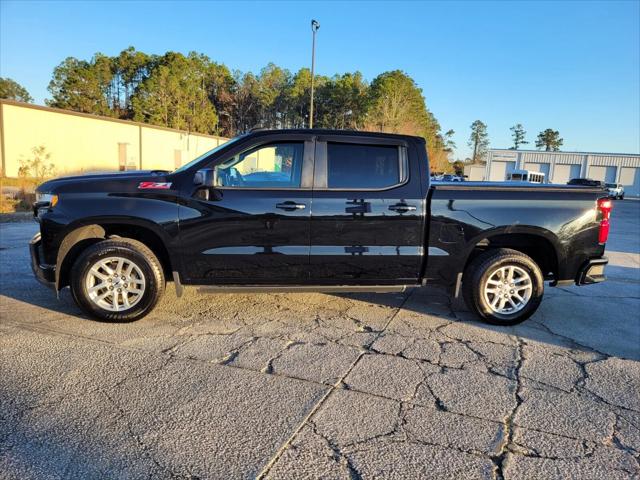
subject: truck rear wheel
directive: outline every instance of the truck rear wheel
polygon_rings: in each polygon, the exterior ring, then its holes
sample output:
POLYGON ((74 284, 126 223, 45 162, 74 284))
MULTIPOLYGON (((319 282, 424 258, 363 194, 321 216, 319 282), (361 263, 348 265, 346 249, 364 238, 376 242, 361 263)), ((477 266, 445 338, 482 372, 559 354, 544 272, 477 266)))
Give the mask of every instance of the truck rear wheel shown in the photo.
POLYGON ((155 306, 164 292, 165 281, 163 271, 159 261, 152 251, 142 243, 132 239, 119 238, 101 241, 92 245, 82 252, 71 269, 71 287, 72 295, 77 305, 90 316, 101 320, 117 322, 127 322, 139 319, 148 314, 155 306))
POLYGON ((485 252, 473 260, 465 270, 463 277, 463 293, 465 302, 470 309, 475 312, 486 322, 498 325, 513 325, 521 322, 530 317, 538 308, 542 300, 544 289, 544 280, 540 268, 530 257, 521 252, 510 249, 493 249, 485 252))

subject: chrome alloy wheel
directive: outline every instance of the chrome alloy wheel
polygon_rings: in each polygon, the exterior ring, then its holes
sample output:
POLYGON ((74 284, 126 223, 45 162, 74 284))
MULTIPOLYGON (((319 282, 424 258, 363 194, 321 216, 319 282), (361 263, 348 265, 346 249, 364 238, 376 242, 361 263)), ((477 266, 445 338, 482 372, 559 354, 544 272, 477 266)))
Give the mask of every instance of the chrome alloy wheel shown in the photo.
POLYGON ((143 297, 146 284, 144 276, 140 268, 131 260, 121 257, 108 257, 93 264, 86 276, 85 285, 90 300, 102 309, 114 312, 126 310, 136 305, 143 297))
POLYGON ((533 284, 530 276, 528 272, 520 267, 511 265, 498 268, 490 274, 484 286, 483 290, 484 300, 492 311, 499 314, 513 314, 523 309, 527 304, 531 298, 533 291, 533 284))

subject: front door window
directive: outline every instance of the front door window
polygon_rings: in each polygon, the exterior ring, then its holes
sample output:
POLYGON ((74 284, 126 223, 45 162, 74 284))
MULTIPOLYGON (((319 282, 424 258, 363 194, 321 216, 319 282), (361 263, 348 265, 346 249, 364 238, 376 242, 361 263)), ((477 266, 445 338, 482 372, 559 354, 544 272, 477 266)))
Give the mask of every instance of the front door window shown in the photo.
POLYGON ((277 143, 260 146, 239 154, 216 166, 216 186, 221 187, 244 188, 268 188, 272 189, 285 188, 301 188, 301 176, 304 153, 304 142, 288 142, 286 143, 277 143))

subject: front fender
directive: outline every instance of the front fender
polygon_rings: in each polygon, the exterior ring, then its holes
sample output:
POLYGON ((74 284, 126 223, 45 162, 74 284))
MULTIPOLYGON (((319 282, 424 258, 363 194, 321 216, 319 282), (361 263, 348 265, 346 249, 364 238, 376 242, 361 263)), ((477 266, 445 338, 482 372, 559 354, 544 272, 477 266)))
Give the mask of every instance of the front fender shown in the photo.
POLYGON ((66 280, 71 264, 71 259, 77 257, 72 252, 81 250, 90 243, 108 238, 112 233, 118 235, 123 228, 128 228, 129 231, 136 231, 136 234, 128 235, 137 238, 146 232, 154 234, 161 243, 169 257, 172 250, 172 237, 160 225, 143 218, 127 216, 108 216, 106 217, 88 217, 69 224, 61 235, 62 239, 57 252, 55 274, 55 289, 59 290, 68 284, 66 280))

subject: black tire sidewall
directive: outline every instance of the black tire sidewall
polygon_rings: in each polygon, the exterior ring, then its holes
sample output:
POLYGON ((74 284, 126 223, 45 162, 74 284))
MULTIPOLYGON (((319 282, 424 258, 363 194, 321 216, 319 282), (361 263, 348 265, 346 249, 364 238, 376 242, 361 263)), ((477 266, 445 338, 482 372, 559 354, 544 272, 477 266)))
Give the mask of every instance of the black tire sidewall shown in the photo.
POLYGON ((490 256, 483 262, 479 262, 472 274, 472 285, 470 298, 471 306, 484 321, 498 325, 514 325, 527 319, 539 308, 544 292, 544 280, 540 269, 531 258, 518 252, 513 254, 496 252, 494 256, 490 256), (532 280, 533 289, 530 300, 523 309, 513 314, 500 314, 493 311, 484 299, 483 289, 490 275, 497 269, 506 266, 516 266, 526 271, 532 280))
POLYGON ((114 322, 126 322, 133 321, 145 315, 155 307, 160 295, 162 278, 158 278, 152 263, 155 259, 149 259, 145 254, 122 242, 104 241, 90 247, 82 253, 73 265, 71 279, 71 285, 72 295, 79 307, 92 317, 100 320, 114 322), (101 308, 90 300, 86 287, 86 276, 91 267, 96 263, 108 257, 121 257, 133 261, 140 269, 145 279, 145 291, 140 301, 131 308, 117 312, 108 311, 101 308))

